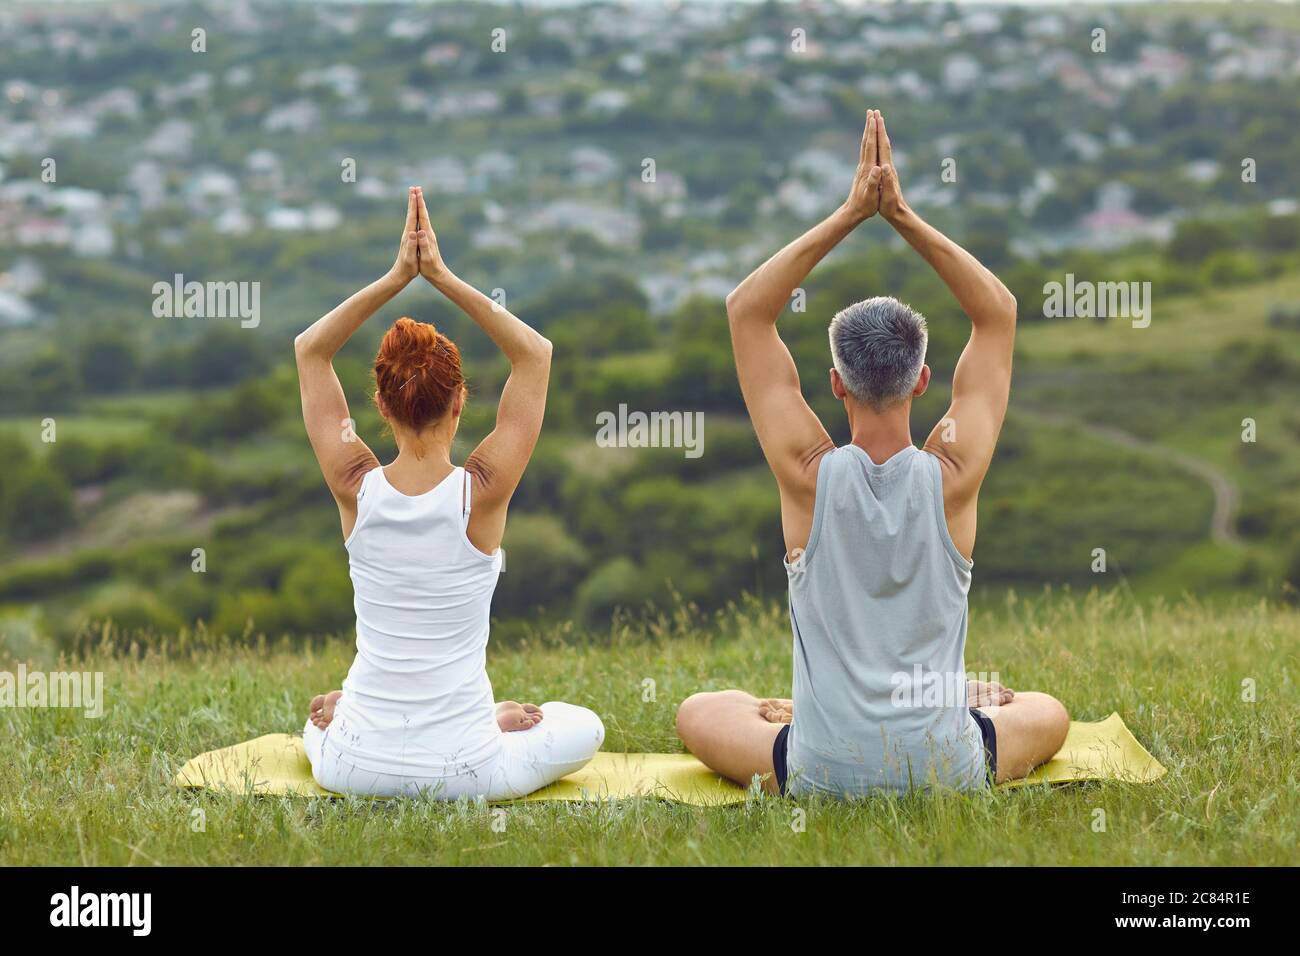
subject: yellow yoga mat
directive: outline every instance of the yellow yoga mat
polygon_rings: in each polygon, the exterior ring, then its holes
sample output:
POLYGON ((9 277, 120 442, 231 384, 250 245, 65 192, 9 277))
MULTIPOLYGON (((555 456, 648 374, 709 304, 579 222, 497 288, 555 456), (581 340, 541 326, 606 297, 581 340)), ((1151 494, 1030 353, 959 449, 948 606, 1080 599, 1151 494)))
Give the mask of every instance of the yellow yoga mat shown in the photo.
MULTIPOLYGON (((592 801, 644 796, 704 806, 744 802, 747 790, 716 775, 690 754, 634 754, 599 752, 586 767, 527 797, 523 800, 592 801)), ((201 754, 185 764, 173 780, 176 786, 270 795, 336 796, 315 783, 299 735, 268 734, 240 744, 201 754)), ((1053 759, 1035 770, 1029 777, 1002 785, 1012 787, 1035 783, 1061 783, 1092 780, 1114 780, 1139 783, 1157 780, 1167 771, 1133 736, 1118 714, 1114 713, 1100 722, 1073 722, 1062 749, 1053 759)))

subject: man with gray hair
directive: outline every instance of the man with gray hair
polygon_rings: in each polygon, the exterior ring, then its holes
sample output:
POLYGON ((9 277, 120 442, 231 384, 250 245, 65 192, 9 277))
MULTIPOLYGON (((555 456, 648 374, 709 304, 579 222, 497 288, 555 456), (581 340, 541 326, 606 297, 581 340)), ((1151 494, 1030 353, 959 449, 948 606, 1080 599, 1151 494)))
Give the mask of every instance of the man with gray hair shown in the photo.
POLYGON ((792 700, 759 698, 738 690, 694 694, 680 705, 676 724, 684 744, 714 771, 745 785, 758 775, 769 792, 856 797, 877 789, 898 792, 930 786, 966 790, 1024 776, 1059 750, 1068 731, 1069 715, 1049 694, 1010 691, 995 681, 967 681, 964 660, 978 493, 993 454, 1009 399, 1017 304, 1006 287, 971 255, 920 218, 903 200, 888 135, 879 111, 868 111, 850 197, 833 214, 757 268, 726 300, 741 391, 780 494, 794 651, 792 700), (930 383, 925 318, 891 297, 875 297, 844 308, 830 321, 831 390, 845 408, 852 441, 838 448, 802 396, 796 365, 777 332, 778 317, 795 289, 830 250, 877 211, 932 266, 970 319, 973 331, 953 374, 951 407, 920 450, 911 443, 911 403, 930 383))

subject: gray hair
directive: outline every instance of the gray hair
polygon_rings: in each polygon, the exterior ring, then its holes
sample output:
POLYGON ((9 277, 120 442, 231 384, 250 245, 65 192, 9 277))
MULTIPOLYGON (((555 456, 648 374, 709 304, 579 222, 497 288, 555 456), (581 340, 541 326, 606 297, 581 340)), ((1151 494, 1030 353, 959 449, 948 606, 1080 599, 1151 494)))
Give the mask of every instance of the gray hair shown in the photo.
POLYGON ((877 296, 848 306, 833 317, 829 327, 829 339, 833 363, 850 395, 878 411, 906 399, 915 387, 925 359, 928 336, 925 318, 910 307, 891 297, 877 296))

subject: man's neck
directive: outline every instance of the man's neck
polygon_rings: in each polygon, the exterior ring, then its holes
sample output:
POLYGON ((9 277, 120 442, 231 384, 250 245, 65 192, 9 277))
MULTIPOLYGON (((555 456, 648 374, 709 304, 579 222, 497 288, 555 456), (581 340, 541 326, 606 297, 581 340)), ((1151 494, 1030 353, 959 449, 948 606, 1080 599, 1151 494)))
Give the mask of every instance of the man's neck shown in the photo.
POLYGON ((905 402, 881 412, 862 406, 848 408, 852 444, 862 448, 873 462, 881 464, 903 449, 913 444, 910 428, 910 402, 905 402))

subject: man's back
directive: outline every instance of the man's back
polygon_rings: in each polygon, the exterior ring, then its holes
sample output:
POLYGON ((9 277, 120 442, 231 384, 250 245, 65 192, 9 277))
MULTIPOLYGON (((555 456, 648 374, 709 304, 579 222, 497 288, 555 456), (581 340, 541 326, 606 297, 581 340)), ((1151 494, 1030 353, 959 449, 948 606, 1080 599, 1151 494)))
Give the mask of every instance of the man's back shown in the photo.
POLYGON ((998 703, 997 715, 967 710, 964 653, 971 561, 975 544, 979 488, 991 462, 1009 399, 1017 305, 1008 289, 970 254, 922 220, 903 200, 884 122, 878 111, 868 111, 850 196, 837 210, 757 267, 727 298, 727 314, 741 392, 780 493, 795 639, 793 700, 759 698, 740 690, 695 693, 678 707, 678 734, 706 765, 745 786, 758 774, 770 792, 822 789, 841 794, 938 783, 961 788, 1020 777, 1056 752, 1069 726, 1065 707, 1046 694, 1016 694, 996 684, 973 688, 972 708, 998 703), (912 445, 911 404, 930 384, 925 318, 892 297, 876 296, 848 306, 830 320, 831 390, 845 411, 854 445, 838 448, 802 393, 798 368, 776 329, 780 315, 817 263, 846 236, 878 211, 939 275, 972 323, 971 336, 954 370, 951 407, 919 451, 912 445))
POLYGON ((944 518, 942 480, 938 459, 909 445, 879 465, 852 443, 823 455, 819 463, 812 530, 805 553, 787 565, 794 636, 793 721, 788 744, 789 793, 821 791, 850 796, 876 789, 903 790, 935 784, 964 789, 986 784, 982 739, 967 706, 964 657, 971 564, 954 546, 944 518))

